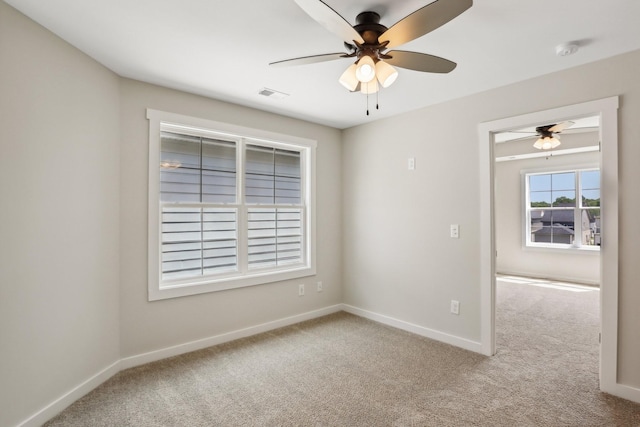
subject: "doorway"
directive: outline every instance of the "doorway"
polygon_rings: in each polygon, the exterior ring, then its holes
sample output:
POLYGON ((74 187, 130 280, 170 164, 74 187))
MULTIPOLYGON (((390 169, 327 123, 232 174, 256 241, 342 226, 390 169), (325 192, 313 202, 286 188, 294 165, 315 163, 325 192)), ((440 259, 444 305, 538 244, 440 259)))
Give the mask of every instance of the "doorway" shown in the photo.
POLYGON ((601 318, 600 323, 601 341, 599 371, 600 375, 600 390, 607 392, 614 392, 617 386, 617 367, 618 245, 618 223, 617 119, 618 97, 604 99, 512 117, 479 124, 480 154, 480 214, 481 230, 480 234, 481 296, 481 338, 483 352, 488 355, 495 355, 496 347, 495 329, 496 283, 495 186, 495 135, 508 130, 582 117, 598 116, 600 120, 600 157, 602 202, 603 206, 601 222, 602 232, 607 238, 602 243, 600 253, 600 279, 601 289, 600 296, 601 318))
POLYGON ((494 134, 494 181, 495 197, 494 214, 496 221, 496 272, 501 274, 579 283, 599 286, 600 278, 599 248, 601 237, 600 190, 600 129, 599 116, 590 116, 511 130, 494 134), (555 129, 552 135, 555 146, 546 150, 537 147, 545 128, 555 129))

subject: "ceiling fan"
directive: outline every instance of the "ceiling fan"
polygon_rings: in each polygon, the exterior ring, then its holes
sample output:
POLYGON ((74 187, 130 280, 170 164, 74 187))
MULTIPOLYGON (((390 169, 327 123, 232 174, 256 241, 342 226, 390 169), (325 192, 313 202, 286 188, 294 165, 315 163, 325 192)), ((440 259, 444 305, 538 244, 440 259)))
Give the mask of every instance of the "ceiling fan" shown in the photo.
POLYGON ((356 23, 354 27, 333 9, 321 0, 295 0, 298 5, 311 17, 330 31, 342 38, 347 52, 342 52, 308 56, 273 62, 271 66, 289 66, 309 64, 345 58, 356 58, 355 62, 340 76, 339 82, 349 90, 370 94, 378 92, 381 85, 385 89, 396 80, 398 73, 393 66, 422 72, 441 73, 451 72, 457 64, 444 58, 422 53, 399 50, 387 50, 418 38, 438 28, 453 19, 472 6, 473 0, 436 0, 412 13, 388 28, 380 23, 380 15, 372 11, 361 12, 356 18, 356 23))
POLYGON ((565 122, 536 127, 536 132, 539 137, 533 145, 533 147, 543 150, 549 150, 555 148, 560 145, 559 137, 555 137, 565 129, 572 126, 575 123, 572 121, 565 121, 565 122))

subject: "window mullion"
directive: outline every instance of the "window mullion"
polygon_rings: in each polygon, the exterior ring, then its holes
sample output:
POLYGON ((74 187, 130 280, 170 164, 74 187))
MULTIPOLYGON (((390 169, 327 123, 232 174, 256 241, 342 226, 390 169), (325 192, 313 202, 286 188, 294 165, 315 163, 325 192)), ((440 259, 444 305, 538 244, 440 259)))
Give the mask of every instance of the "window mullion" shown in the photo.
MULTIPOLYGON (((279 214, 280 210, 276 207, 274 207, 275 213, 275 231, 274 229, 275 237, 275 265, 278 266, 280 265, 279 260, 280 256, 279 247, 279 214)), ((275 180, 274 182, 274 196, 275 198, 275 180)), ((274 153, 274 160, 275 158, 275 151, 274 153)), ((275 199, 274 198, 274 203, 275 203, 275 199)), ((275 177, 275 172, 274 175, 275 177)))
POLYGON ((245 190, 244 186, 245 180, 245 168, 246 164, 245 159, 245 149, 246 143, 244 138, 238 138, 236 146, 236 204, 244 206, 245 204, 245 190))
POLYGON ((276 153, 276 149, 272 147, 272 151, 273 155, 272 157, 273 175, 273 202, 275 205, 276 201, 276 153))
POLYGON ((200 137, 199 152, 199 189, 200 213, 200 267, 201 275, 204 275, 204 260, 205 256, 204 249, 204 226, 205 224, 204 219, 203 196, 203 181, 204 177, 203 172, 203 139, 204 138, 200 137))
POLYGON ((204 208, 200 207, 199 211, 200 217, 200 267, 201 275, 204 275, 204 260, 205 256, 204 249, 204 208))
POLYGON ((203 138, 201 137, 198 139, 200 140, 200 144, 199 149, 200 147, 199 160, 199 172, 200 176, 199 183, 200 184, 199 189, 200 203, 203 203, 203 176, 204 178, 203 171, 203 138))
POLYGON ((237 207, 238 222, 236 231, 238 248, 238 271, 242 274, 246 274, 248 270, 248 210, 246 204, 242 204, 237 207))
POLYGON ((236 163, 236 168, 237 172, 236 181, 237 228, 236 233, 238 248, 238 272, 244 275, 248 270, 248 214, 245 200, 246 194, 245 190, 246 180, 245 172, 246 166, 246 138, 239 138, 237 142, 236 163))
POLYGON ((524 181, 525 201, 525 244, 528 246, 531 242, 531 236, 532 232, 531 225, 531 214, 532 208, 531 208, 530 185, 530 175, 525 175, 524 181))
POLYGON ((581 247, 582 245, 583 230, 582 229, 582 191, 580 181, 580 171, 575 171, 575 193, 576 201, 574 211, 574 247, 581 247))

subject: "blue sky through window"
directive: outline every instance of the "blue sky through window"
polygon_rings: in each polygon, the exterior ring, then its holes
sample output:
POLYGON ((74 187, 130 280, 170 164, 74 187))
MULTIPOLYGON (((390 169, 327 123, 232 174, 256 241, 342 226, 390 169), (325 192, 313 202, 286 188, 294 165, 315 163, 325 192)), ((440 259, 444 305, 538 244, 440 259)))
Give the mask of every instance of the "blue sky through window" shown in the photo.
POLYGON ((562 206, 575 206, 575 172, 534 175, 529 176, 530 203, 535 204, 544 203, 548 206, 552 206, 552 203, 562 197, 562 206), (573 204, 566 200, 574 200, 573 204))

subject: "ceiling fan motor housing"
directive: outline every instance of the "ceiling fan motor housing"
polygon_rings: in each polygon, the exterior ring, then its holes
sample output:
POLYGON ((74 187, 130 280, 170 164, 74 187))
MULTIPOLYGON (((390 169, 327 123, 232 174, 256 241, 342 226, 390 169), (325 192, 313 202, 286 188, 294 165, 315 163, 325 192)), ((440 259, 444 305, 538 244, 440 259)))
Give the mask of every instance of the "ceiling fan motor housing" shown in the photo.
POLYGON ((387 31, 387 27, 379 23, 381 18, 378 13, 371 11, 366 11, 357 15, 356 20, 356 24, 353 28, 359 33, 365 42, 361 44, 355 41, 357 48, 356 54, 358 58, 365 56, 369 56, 376 62, 380 59, 389 59, 390 57, 381 52, 389 42, 379 43, 378 39, 380 35, 387 31))
POLYGON ((371 44, 378 45, 378 37, 386 31, 387 31, 387 27, 379 23, 381 17, 377 12, 367 11, 357 15, 356 20, 356 24, 354 28, 362 37, 366 44, 371 44))
POLYGON ((544 138, 545 137, 551 137, 553 136, 553 132, 549 130, 551 129, 550 128, 556 125, 554 124, 551 125, 549 125, 536 127, 536 131, 540 137, 544 138))

